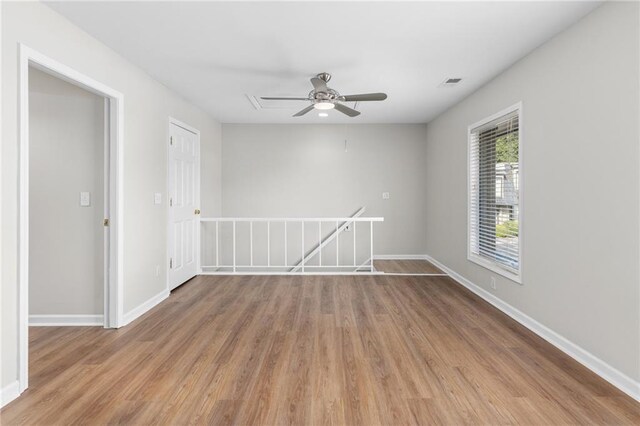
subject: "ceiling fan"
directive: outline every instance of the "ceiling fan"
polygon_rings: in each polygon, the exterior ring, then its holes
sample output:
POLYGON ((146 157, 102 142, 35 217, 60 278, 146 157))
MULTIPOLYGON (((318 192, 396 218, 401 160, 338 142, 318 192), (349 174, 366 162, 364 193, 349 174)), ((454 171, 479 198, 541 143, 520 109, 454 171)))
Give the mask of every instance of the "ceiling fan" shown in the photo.
POLYGON ((310 80, 314 88, 307 97, 260 97, 264 100, 308 100, 312 104, 292 116, 297 117, 304 115, 314 109, 323 110, 335 109, 350 117, 358 116, 360 112, 344 105, 340 102, 384 101, 388 96, 384 93, 375 93, 351 95, 342 95, 335 90, 326 86, 331 78, 330 74, 325 72, 318 74, 310 80))

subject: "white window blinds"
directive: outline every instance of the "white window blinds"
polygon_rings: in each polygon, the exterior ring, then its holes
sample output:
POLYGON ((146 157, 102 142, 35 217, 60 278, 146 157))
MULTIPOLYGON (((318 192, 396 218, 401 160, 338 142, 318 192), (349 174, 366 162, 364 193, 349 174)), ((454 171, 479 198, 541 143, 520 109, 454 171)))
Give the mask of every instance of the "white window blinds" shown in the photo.
POLYGON ((519 236, 520 232, 519 135, 519 109, 515 110, 471 129, 469 133, 469 191, 469 249, 470 259, 486 266, 495 266, 519 277, 520 265, 520 247, 519 236))

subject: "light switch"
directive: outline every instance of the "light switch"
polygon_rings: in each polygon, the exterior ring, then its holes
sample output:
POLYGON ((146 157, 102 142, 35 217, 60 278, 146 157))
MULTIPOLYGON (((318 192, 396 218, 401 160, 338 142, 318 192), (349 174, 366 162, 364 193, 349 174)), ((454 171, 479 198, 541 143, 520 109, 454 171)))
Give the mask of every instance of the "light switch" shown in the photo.
POLYGON ((162 203, 162 193, 156 192, 158 193, 154 193, 154 204, 158 205, 162 203))
POLYGON ((91 196, 90 192, 80 192, 80 206, 85 207, 87 207, 91 205, 91 196))
POLYGON ((388 192, 383 192, 382 194, 382 198, 385 199, 389 199, 390 197, 390 193, 388 192))

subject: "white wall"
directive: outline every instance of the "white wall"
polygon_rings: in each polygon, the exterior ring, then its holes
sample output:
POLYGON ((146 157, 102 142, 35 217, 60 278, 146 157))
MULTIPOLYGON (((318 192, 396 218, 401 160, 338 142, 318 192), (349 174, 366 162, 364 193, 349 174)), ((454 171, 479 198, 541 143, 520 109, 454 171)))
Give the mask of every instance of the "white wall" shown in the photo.
POLYGON ((425 125, 258 125, 224 124, 222 157, 223 215, 228 216, 261 217, 324 217, 349 216, 363 206, 367 208, 365 216, 384 216, 385 222, 375 225, 374 254, 421 254, 425 252, 425 226, 424 219, 426 212, 424 185, 426 178, 424 159, 426 155, 425 125), (390 199, 382 200, 382 192, 390 192, 390 199), (345 153, 345 139, 348 147, 345 153))
POLYGON ((636 381, 640 380, 639 159, 639 4, 610 2, 597 9, 577 24, 539 48, 481 89, 427 125, 426 188, 428 209, 426 217, 428 254, 471 281, 491 292, 489 281, 493 273, 467 260, 466 212, 467 208, 467 126, 519 101, 523 103, 522 153, 523 157, 523 209, 522 285, 498 277, 496 296, 583 348, 636 381))
POLYGON ((104 99, 94 94, 35 69, 30 69, 29 82, 30 134, 30 219, 30 268, 29 314, 103 314, 104 275, 104 228, 102 224, 104 213, 104 99), (91 193, 91 206, 80 207, 79 194, 83 190, 91 193))
POLYGON ((166 289, 166 202, 168 117, 172 116, 200 130, 202 151, 202 169, 207 171, 202 180, 203 215, 220 215, 220 125, 208 115, 175 94, 108 48, 41 3, 31 2, 2 2, 2 125, 2 252, 1 291, 2 351, 0 388, 17 379, 17 321, 18 139, 18 63, 18 43, 22 43, 120 92, 124 95, 124 274, 124 313, 166 289), (153 192, 160 192, 165 195, 162 205, 153 205, 153 192), (156 275, 156 265, 160 265, 160 274, 156 275))

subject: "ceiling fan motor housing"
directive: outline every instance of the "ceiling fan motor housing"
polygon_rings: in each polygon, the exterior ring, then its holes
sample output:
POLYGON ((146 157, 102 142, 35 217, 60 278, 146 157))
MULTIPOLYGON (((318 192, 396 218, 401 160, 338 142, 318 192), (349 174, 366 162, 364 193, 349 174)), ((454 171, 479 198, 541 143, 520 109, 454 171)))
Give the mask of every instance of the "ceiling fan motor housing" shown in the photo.
POLYGON ((335 101, 340 99, 340 94, 335 90, 327 87, 327 92, 312 90, 309 94, 309 99, 317 101, 335 101))

